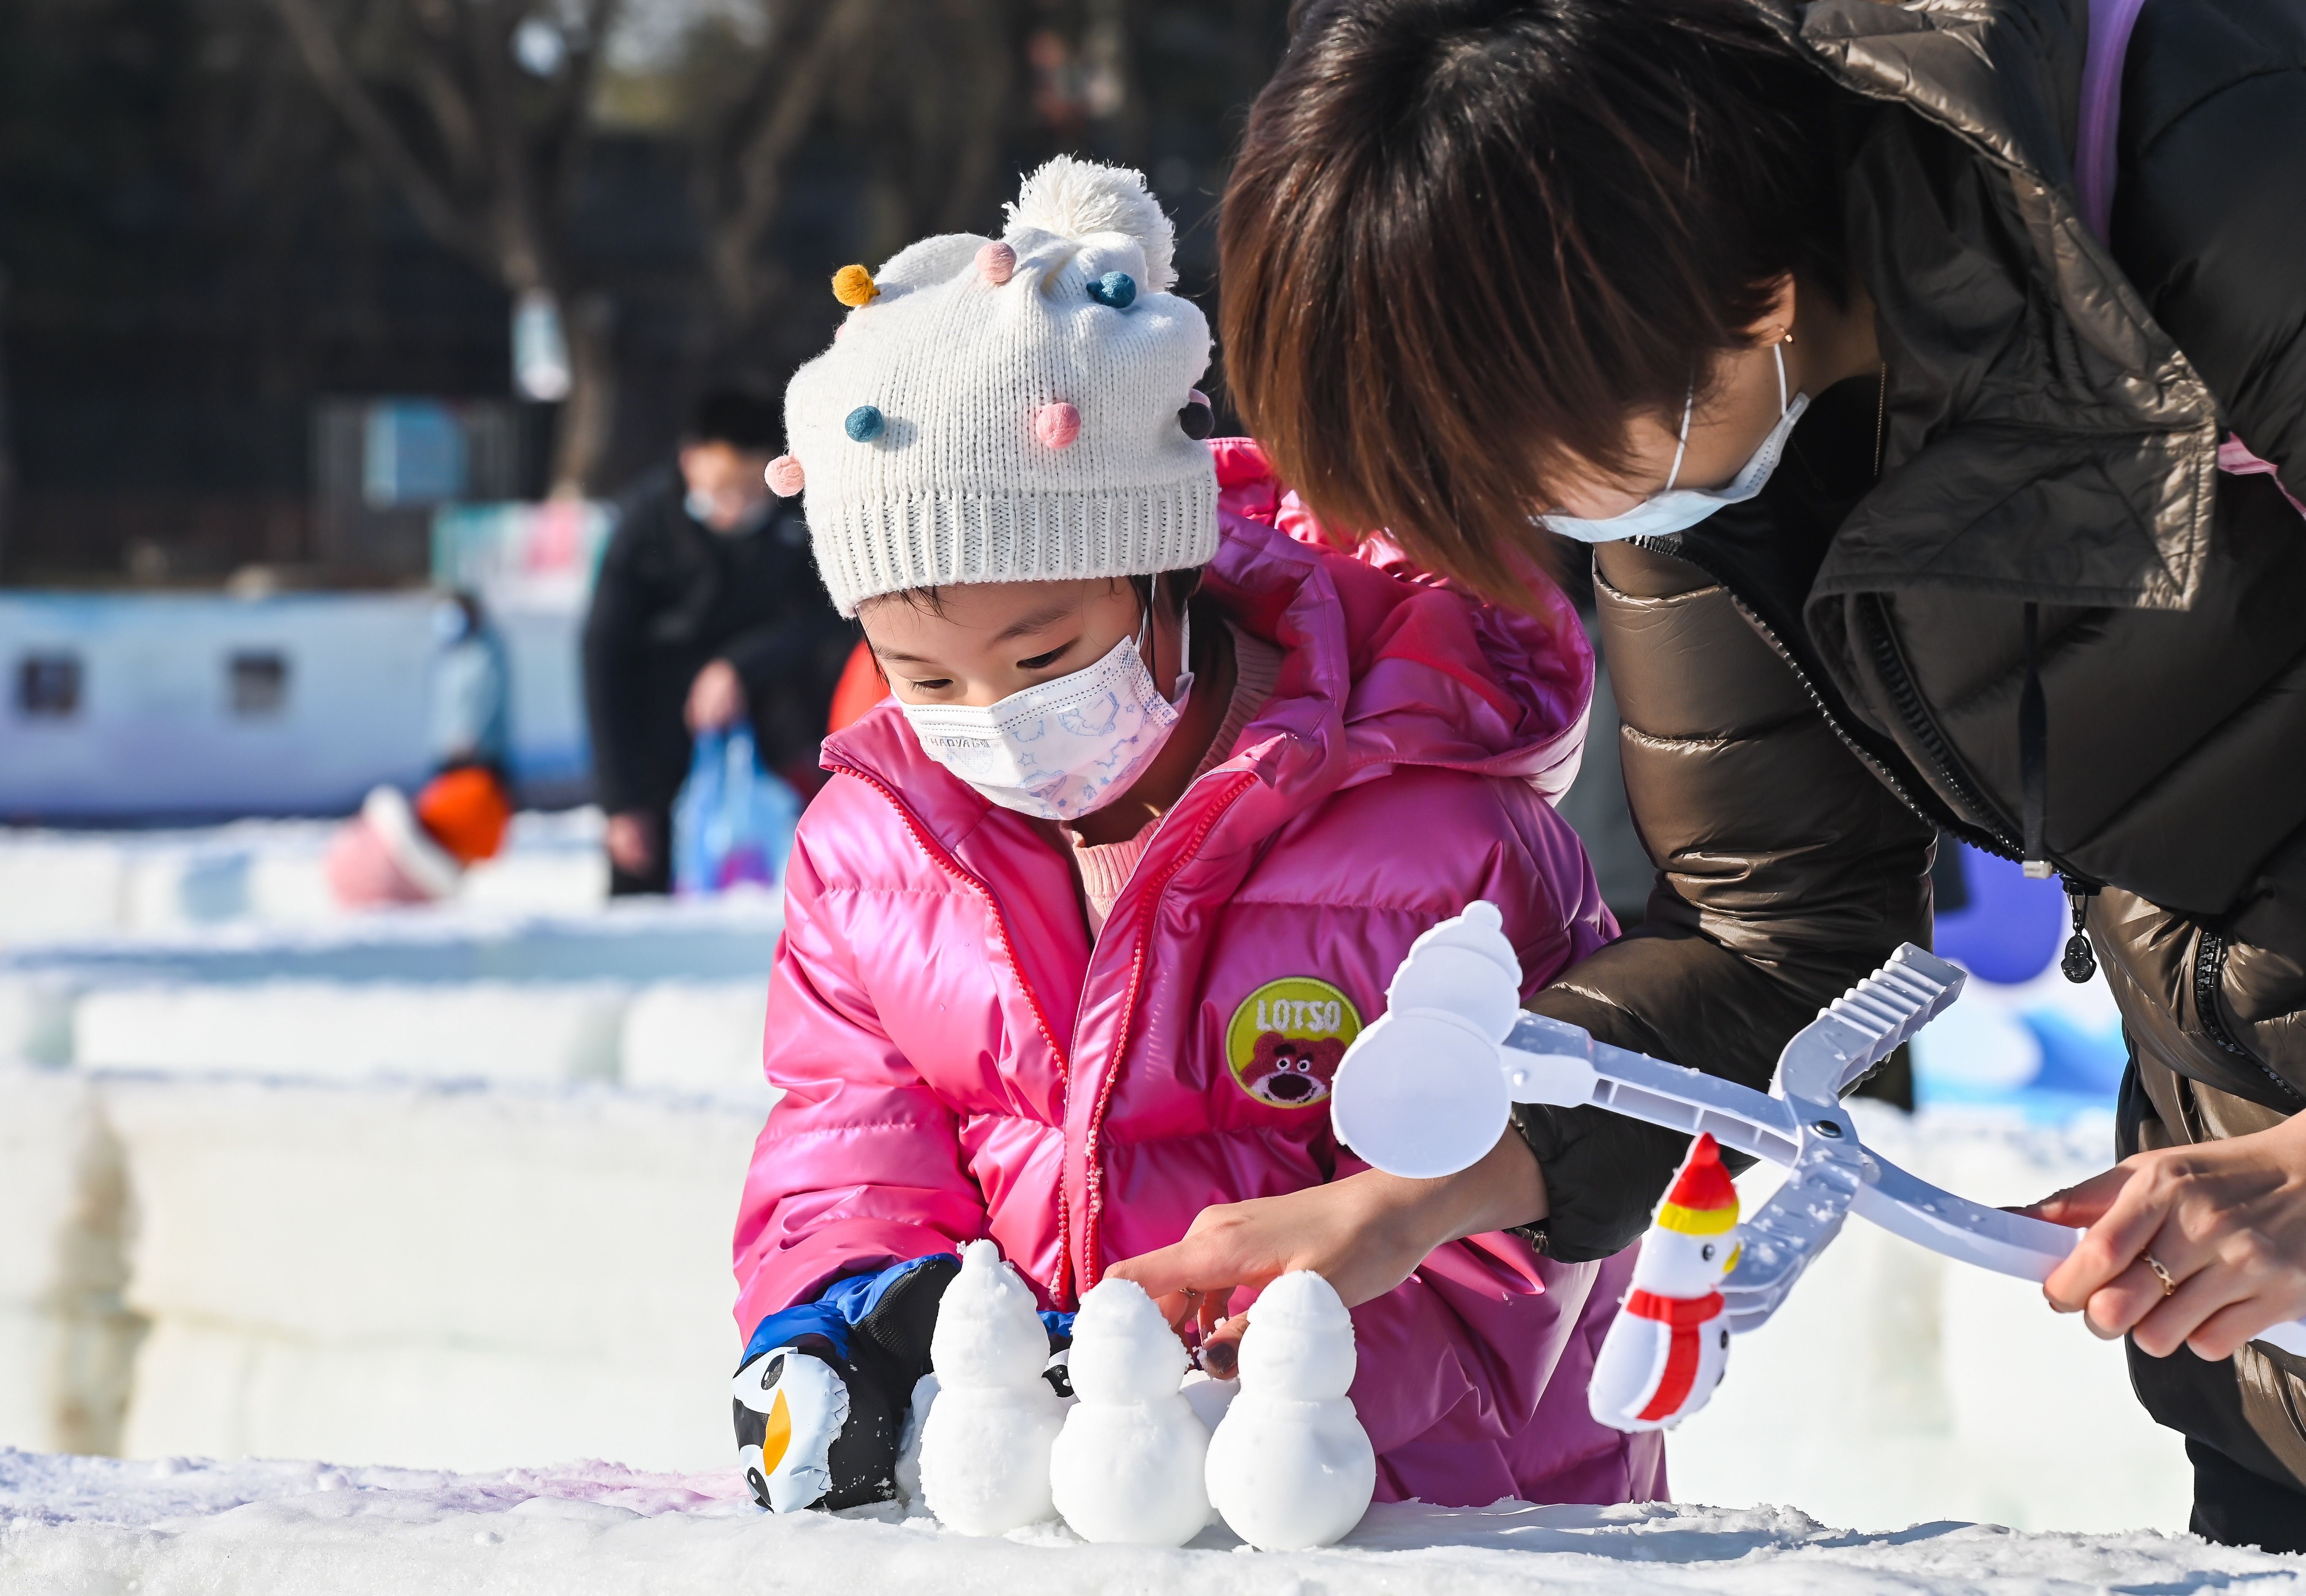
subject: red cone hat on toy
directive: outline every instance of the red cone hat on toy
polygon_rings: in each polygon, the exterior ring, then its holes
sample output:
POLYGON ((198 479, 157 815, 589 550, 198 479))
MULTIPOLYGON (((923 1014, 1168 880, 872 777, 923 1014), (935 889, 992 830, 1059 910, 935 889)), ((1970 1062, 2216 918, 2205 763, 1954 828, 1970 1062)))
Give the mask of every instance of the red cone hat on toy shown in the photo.
POLYGON ((1718 1144, 1711 1133, 1701 1133, 1696 1139, 1657 1212, 1654 1223, 1661 1227, 1689 1235, 1713 1235, 1726 1233, 1737 1225, 1740 1210, 1737 1191, 1721 1159, 1718 1144))

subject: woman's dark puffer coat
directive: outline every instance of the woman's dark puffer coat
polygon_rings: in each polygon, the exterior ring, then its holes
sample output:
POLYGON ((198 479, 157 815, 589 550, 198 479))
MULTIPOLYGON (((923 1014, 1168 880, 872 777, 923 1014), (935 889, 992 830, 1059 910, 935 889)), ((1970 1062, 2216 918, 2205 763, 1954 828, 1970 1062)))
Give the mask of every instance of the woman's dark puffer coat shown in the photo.
MULTIPOLYGON (((2069 168, 2088 13, 2081 0, 1755 0, 1798 46, 1853 90, 1849 218, 1852 268, 1875 298, 1887 371, 1822 395, 1764 494, 1674 538, 1601 547, 1595 563, 1604 643, 1620 704, 1627 792, 1661 875, 1646 926, 1572 969, 1533 1004, 1617 1042, 1761 1086, 1790 1033, 1903 940, 1926 941, 1934 832, 2016 856, 2027 840, 2019 707, 2028 678, 2024 616, 2035 605, 2046 720, 2046 856, 2077 888, 2133 1045, 2120 1151, 2263 1129, 2306 1105, 2306 522, 2270 476, 2220 474, 2216 452, 2232 433, 2306 494, 2306 13, 2294 0, 2148 0, 2128 54, 2110 248, 2080 222, 2069 168)), ((2154 1415, 2269 1480, 2306 1489, 2306 1364, 2254 1344, 2225 1364, 2131 1355, 2137 1388, 2154 1415)), ((1679 1138, 1594 1111, 1529 1110, 1521 1122, 1559 1196, 1547 1241, 1565 1259, 1610 1252, 1637 1235, 1680 1150, 1679 1138)))

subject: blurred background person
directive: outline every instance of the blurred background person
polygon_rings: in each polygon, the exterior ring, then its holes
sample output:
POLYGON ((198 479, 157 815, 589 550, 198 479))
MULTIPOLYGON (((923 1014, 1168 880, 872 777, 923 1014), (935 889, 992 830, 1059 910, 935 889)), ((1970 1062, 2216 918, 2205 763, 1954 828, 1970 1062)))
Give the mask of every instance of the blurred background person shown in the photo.
POLYGON ((669 890, 668 816, 691 763, 695 736, 749 723, 764 766, 807 796, 822 781, 815 767, 833 689, 853 645, 852 628, 835 613, 816 574, 799 505, 773 498, 762 474, 781 444, 781 417, 773 398, 730 388, 707 394, 698 404, 673 464, 645 477, 619 501, 617 526, 601 564, 583 636, 584 678, 598 800, 605 813, 612 894, 669 890))
POLYGON ((507 768, 509 749, 508 673, 504 645, 477 597, 461 591, 445 594, 434 611, 433 627, 440 646, 427 681, 428 740, 433 773, 412 799, 391 783, 379 784, 332 841, 325 866, 336 900, 348 909, 427 902, 453 896, 466 869, 500 853, 513 814, 513 792, 507 768))

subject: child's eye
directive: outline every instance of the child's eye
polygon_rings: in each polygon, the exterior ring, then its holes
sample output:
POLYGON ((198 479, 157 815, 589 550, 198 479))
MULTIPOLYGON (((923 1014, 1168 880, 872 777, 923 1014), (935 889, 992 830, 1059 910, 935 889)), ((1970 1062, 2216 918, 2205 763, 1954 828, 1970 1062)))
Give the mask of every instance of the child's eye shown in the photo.
POLYGON ((915 691, 927 692, 941 691, 951 687, 953 684, 952 679, 926 679, 909 680, 909 684, 915 691))
POLYGON ((1065 653, 1070 644, 1066 644, 1035 656, 1021 660, 1017 663, 1019 670, 1036 670, 1046 668, 1054 663, 1065 653))

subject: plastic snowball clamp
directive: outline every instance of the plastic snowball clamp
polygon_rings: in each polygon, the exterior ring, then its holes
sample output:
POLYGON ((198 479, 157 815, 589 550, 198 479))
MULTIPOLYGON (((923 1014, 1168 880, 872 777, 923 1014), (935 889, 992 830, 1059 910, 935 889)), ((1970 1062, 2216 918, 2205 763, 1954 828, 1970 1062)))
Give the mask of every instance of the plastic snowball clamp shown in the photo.
MULTIPOLYGON (((1598 1107, 1688 1133, 1711 1131, 1721 1144, 1788 1168, 1781 1188, 1744 1224, 1743 1256, 1721 1285, 1730 1329, 1742 1335, 1768 1320, 1810 1260, 1832 1242, 1850 1211, 1935 1252, 1996 1272, 2039 1282, 2072 1250, 2082 1232, 1969 1201, 1920 1179, 1862 1144, 1840 1094, 1960 997, 1964 972, 1909 943, 1787 1043, 1769 1095, 1595 1040, 1580 1028, 1519 1009, 1520 969, 1495 905, 1481 900, 1421 935, 1394 975, 1386 1014, 1362 1032, 1341 1061, 1331 1095, 1337 1138, 1372 1165, 1405 1177, 1435 1178, 1467 1168, 1497 1144, 1516 1102, 1598 1107)), ((2306 1320, 2276 1325, 2256 1338, 2296 1355, 2306 1355, 2306 1320)))

